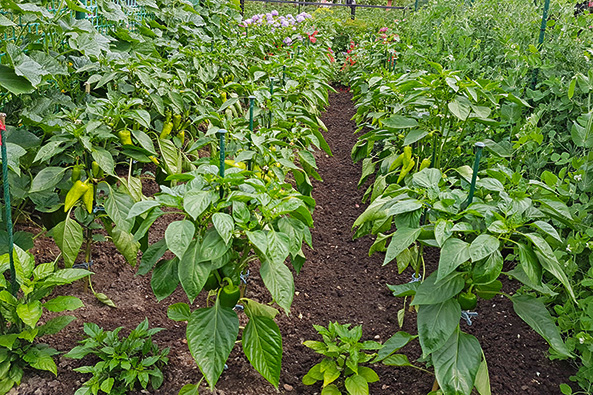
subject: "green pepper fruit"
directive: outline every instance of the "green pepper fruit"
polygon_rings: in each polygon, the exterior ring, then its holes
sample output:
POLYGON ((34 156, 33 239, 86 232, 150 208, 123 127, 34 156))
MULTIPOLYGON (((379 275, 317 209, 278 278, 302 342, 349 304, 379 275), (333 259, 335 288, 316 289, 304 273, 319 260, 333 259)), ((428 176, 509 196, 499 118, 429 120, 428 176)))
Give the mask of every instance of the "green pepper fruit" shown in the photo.
POLYGON ((133 145, 133 143, 131 137, 131 133, 130 131, 126 129, 123 129, 118 132, 118 134, 119 138, 122 145, 133 145))
POLYGON ((81 165, 75 165, 72 170, 71 180, 73 183, 79 180, 80 180, 83 166, 81 165))
POLYGON ((203 288, 204 290, 208 291, 212 290, 217 289, 220 287, 219 280, 219 278, 216 270, 212 270, 209 275, 207 280, 203 288))
POLYGON ((226 281, 228 284, 219 290, 218 298, 219 302, 222 307, 234 308, 239 300, 241 296, 241 292, 239 287, 233 284, 229 278, 224 278, 222 282, 226 281))
POLYGON ((462 310, 472 310, 476 308, 477 304, 477 296, 469 291, 467 292, 463 292, 458 295, 458 301, 460 305, 462 310))
POLYGON ((171 122, 166 122, 163 126, 163 128, 160 135, 160 139, 167 139, 173 129, 173 123, 171 122))
POLYGON ((173 115, 173 127, 175 131, 179 130, 179 127, 181 123, 182 117, 182 116, 178 114, 174 114, 176 115, 173 115))
POLYGON ((99 165, 96 161, 93 161, 92 164, 92 172, 94 177, 97 178, 101 178, 103 174, 103 172, 99 165))

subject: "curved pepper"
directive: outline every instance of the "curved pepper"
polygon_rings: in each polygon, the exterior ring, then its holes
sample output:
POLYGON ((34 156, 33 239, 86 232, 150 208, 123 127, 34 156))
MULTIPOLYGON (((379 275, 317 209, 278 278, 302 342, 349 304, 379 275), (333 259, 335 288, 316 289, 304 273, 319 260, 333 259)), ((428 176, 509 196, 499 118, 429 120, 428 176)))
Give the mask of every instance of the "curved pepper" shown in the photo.
POLYGON ((179 127, 181 123, 182 117, 180 114, 176 114, 174 115, 173 116, 173 129, 175 130, 179 130, 179 127))
POLYGON ((171 122, 166 122, 163 126, 163 127, 162 131, 160 135, 160 139, 166 139, 170 134, 173 129, 173 123, 171 122))
POLYGON ((399 155, 390 166, 388 171, 392 171, 398 168, 402 165, 404 159, 404 155, 403 153, 399 155))
POLYGON ((82 196, 82 200, 89 214, 92 213, 93 209, 94 195, 94 187, 92 184, 88 184, 88 189, 82 196))
POLYGON ((103 172, 99 165, 96 161, 93 161, 92 164, 92 172, 94 177, 97 178, 101 178, 103 174, 103 172))
POLYGON ((415 165, 415 161, 416 160, 412 159, 411 160, 406 167, 405 165, 398 178, 397 183, 398 183, 404 179, 404 178, 415 165))
POLYGON ((84 183, 78 179, 69 191, 66 196, 65 201, 64 212, 68 212, 76 203, 89 189, 88 180, 84 183))

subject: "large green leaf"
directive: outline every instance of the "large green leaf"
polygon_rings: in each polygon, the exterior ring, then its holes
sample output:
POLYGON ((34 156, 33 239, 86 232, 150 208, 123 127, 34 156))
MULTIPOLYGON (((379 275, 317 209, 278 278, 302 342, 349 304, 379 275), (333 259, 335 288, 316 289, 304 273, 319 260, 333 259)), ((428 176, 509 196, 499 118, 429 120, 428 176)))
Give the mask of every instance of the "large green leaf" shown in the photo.
POLYGON ((418 123, 415 119, 396 114, 382 121, 384 127, 391 129, 403 129, 417 127, 418 123))
POLYGON ((561 338, 559 330, 549 312, 541 300, 529 295, 516 295, 511 297, 515 311, 525 322, 545 339, 555 351, 562 355, 570 358, 572 355, 561 338))
POLYGON ((448 107, 452 114, 460 120, 462 121, 466 121, 470 114, 471 110, 471 104, 467 98, 463 96, 458 96, 452 100, 449 104, 448 102, 448 107))
POLYGON ((183 206, 185 211, 195 220, 206 210, 215 199, 215 197, 211 191, 191 190, 184 195, 183 206))
POLYGON ((486 234, 482 234, 477 237, 473 241, 470 246, 469 251, 472 262, 476 262, 480 260, 485 258, 499 249, 500 243, 498 239, 490 235, 486 234))
POLYGON ((250 362, 259 373, 275 387, 278 388, 281 367, 282 353, 282 339, 280 331, 273 319, 265 316, 251 316, 249 321, 246 326, 242 336, 242 343, 244 352, 250 362))
POLYGON ((549 245, 538 233, 525 234, 536 247, 536 251, 534 251, 538 259, 542 266, 562 283, 568 291, 574 301, 576 302, 576 297, 569 280, 549 245))
POLYGON ((384 258, 383 265, 386 265, 394 259, 413 243, 414 243, 420 234, 422 230, 421 228, 409 228, 401 228, 394 232, 392 236, 384 258))
POLYGON ((266 254, 269 259, 276 264, 283 264, 288 256, 290 251, 290 238, 285 234, 281 232, 277 232, 271 229, 267 234, 267 252, 266 254))
POLYGON ((14 70, 4 65, 0 65, 0 86, 4 88, 13 94, 18 95, 31 93, 35 91, 35 89, 31 83, 25 78, 16 74, 14 70))
POLYGON ((179 259, 177 258, 166 260, 164 259, 158 262, 154 268, 151 280, 151 287, 155 296, 159 302, 173 293, 179 284, 178 271, 178 267, 179 259))
POLYGON ((52 299, 51 299, 44 303, 43 302, 43 307, 50 311, 55 312, 61 312, 67 310, 72 311, 84 306, 82 302, 79 298, 72 296, 58 296, 52 299))
POLYGON ((480 395, 491 395, 491 390, 490 381, 487 363, 485 358, 483 354, 481 364, 475 379, 475 383, 474 384, 476 389, 480 395))
POLYGON ((230 354, 233 348, 239 332, 239 320, 236 313, 232 309, 220 306, 218 299, 214 306, 209 308, 203 308, 196 310, 192 313, 188 323, 186 333, 189 349, 199 368, 209 384, 211 389, 213 389, 224 369, 224 365, 230 354))
POLYGON ((129 218, 129 211, 135 203, 129 195, 112 189, 105 202, 104 206, 106 212, 119 229, 126 232, 131 232, 135 222, 135 218, 129 218))
POLYGON ((465 284, 462 273, 456 272, 452 273, 436 284, 437 272, 433 272, 429 277, 424 280, 418 288, 413 301, 410 305, 426 305, 439 303, 450 299, 458 294, 463 288, 465 284))
POLYGON ((52 230, 52 235, 55 241, 62 253, 64 261, 65 267, 70 268, 76 259, 83 243, 83 231, 80 225, 69 217, 68 216, 65 220, 57 224, 52 230))
POLYGON ((537 258, 531 246, 520 243, 518 245, 519 257, 519 261, 523 270, 525 274, 532 283, 537 285, 541 285, 542 275, 542 267, 537 258))
POLYGON ((442 347, 448 340, 458 326, 461 315, 461 308, 458 302, 453 298, 441 303, 432 305, 423 305, 419 307, 417 321, 419 339, 424 355, 428 355, 442 347))
POLYGON ((234 227, 234 221, 232 216, 226 213, 218 212, 213 214, 212 218, 212 222, 215 228, 219 234, 226 244, 228 244, 233 235, 234 227))
POLYGON ((137 262, 137 257, 140 247, 140 243, 134 240, 134 236, 130 233, 124 231, 116 227, 109 232, 111 239, 118 250, 122 254, 126 260, 130 265, 135 266, 137 262))
POLYGON ((347 390, 350 395, 368 395, 369 393, 368 383, 366 379, 361 375, 355 374, 348 377, 345 381, 345 386, 347 390))
POLYGON ((165 238, 168 249, 181 259, 192 242, 195 232, 195 226, 191 221, 185 220, 180 221, 175 221, 169 224, 169 225, 165 231, 165 238))
POLYGON ((470 245, 462 240, 455 238, 450 238, 445 241, 440 254, 438 274, 436 280, 437 283, 441 281, 451 273, 458 267, 470 259, 470 245))
POLYGON ((158 139, 157 141, 160 149, 163 160, 164 168, 168 175, 173 175, 181 173, 182 167, 182 160, 180 152, 171 140, 165 139, 158 139))
POLYGON ((295 288, 294 285, 294 279, 290 270, 284 263, 279 263, 266 260, 261 263, 260 272, 261 277, 266 287, 270 292, 275 302, 288 313, 293 300, 295 288))
POLYGON ((377 356, 372 362, 377 362, 382 360, 386 358, 406 345, 413 339, 417 337, 409 334, 407 332, 399 331, 387 340, 379 350, 377 356))
POLYGON ((446 394, 457 395, 470 395, 482 360, 482 351, 478 340, 474 336, 461 332, 458 327, 445 344, 438 350, 433 353, 432 359, 435 369, 435 374, 440 387, 446 394))
POLYGON ((195 241, 192 241, 189 247, 179 262, 178 271, 179 280, 191 303, 192 303, 203 288, 211 271, 210 262, 204 262, 201 256, 201 251, 200 244, 195 241))
POLYGON ((161 239, 155 243, 151 245, 143 252, 140 264, 137 271, 137 275, 146 275, 151 270, 161 257, 165 254, 168 249, 166 243, 165 239, 161 239))
POLYGON ((473 271, 473 278, 475 284, 488 284, 497 279, 502 271, 503 265, 503 258, 501 252, 495 249, 494 253, 490 254, 487 258, 483 259, 475 264, 473 271))
POLYGON ((108 151, 101 147, 95 146, 92 151, 92 155, 93 159, 97 162, 99 166, 106 174, 111 175, 115 175, 114 169, 115 165, 113 157, 108 151))
POLYGON ((42 306, 40 301, 36 300, 30 303, 26 304, 19 304, 16 309, 17 314, 20 319, 28 326, 32 328, 36 326, 37 323, 41 317, 42 313, 42 306))
POLYGON ((63 315, 61 316, 55 317, 51 319, 44 324, 37 327, 38 331, 38 337, 46 335, 52 335, 57 333, 61 331, 65 327, 69 324, 76 319, 76 317, 67 315, 63 315))
POLYGON ((51 189, 53 190, 56 186, 61 180, 66 169, 62 167, 45 167, 38 173, 32 181, 29 193, 39 192, 51 189))

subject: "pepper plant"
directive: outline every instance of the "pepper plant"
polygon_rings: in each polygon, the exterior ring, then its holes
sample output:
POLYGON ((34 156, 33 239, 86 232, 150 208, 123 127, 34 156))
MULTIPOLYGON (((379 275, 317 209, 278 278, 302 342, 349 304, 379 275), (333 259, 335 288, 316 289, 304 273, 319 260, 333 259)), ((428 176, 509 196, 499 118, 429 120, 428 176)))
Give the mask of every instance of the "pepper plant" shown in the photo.
POLYGON ((36 265, 33 255, 15 245, 13 256, 19 290, 16 297, 9 292, 10 286, 5 277, 5 273, 9 268, 9 254, 0 255, 0 369, 3 373, 0 379, 0 394, 4 395, 10 391, 13 386, 20 384, 25 369, 30 368, 49 371, 57 376, 57 367, 52 357, 59 352, 45 344, 35 341, 43 336, 56 334, 75 319, 75 316, 65 315, 58 316, 40 324, 44 311, 56 312, 71 311, 83 306, 82 302, 74 296, 50 296, 56 286, 68 284, 92 274, 88 270, 76 269, 57 269, 56 262, 52 262, 36 265))
MULTIPOLYGON (((424 169, 408 178, 405 186, 392 185, 365 210, 353 225, 378 235, 371 251, 385 251, 384 265, 395 260, 401 273, 410 266, 422 281, 390 286, 395 296, 412 296, 412 304, 418 311, 417 321, 419 338, 424 358, 430 358, 435 369, 437 381, 445 393, 470 393, 473 386, 483 386, 483 376, 478 375, 485 363, 480 345, 476 338, 461 331, 460 321, 462 310, 475 308, 475 295, 482 299, 490 299, 497 295, 504 295, 512 301, 516 313, 548 342, 559 355, 569 357, 570 353, 562 341, 557 328, 542 300, 534 295, 552 295, 557 283, 566 289, 573 301, 575 297, 571 284, 553 250, 563 245, 563 240, 553 224, 560 223, 569 228, 579 226, 564 203, 553 189, 538 181, 524 182, 519 174, 501 166, 486 171, 486 177, 478 179, 475 200, 468 206, 467 178, 469 168, 460 168, 447 174, 433 168, 424 169), (427 274, 422 255, 425 246, 441 248, 441 252, 437 270, 427 274), (502 291, 499 277, 504 274, 514 277, 525 285, 525 291, 512 296, 502 291), (503 274, 504 251, 511 250, 513 255, 505 255, 514 267, 503 274), (545 282, 544 272, 551 275, 554 281, 545 282), (459 347, 465 350, 461 356, 456 353, 459 347), (397 229, 391 233, 392 224, 397 229)), ((403 308, 399 315, 401 321, 404 313, 403 308)))

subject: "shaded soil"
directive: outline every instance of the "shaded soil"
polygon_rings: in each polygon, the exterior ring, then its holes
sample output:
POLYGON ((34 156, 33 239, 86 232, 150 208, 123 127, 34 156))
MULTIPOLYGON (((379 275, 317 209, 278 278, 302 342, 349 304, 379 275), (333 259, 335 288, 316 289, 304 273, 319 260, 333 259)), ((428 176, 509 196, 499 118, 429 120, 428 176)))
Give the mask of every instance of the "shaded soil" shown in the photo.
MULTIPOLYGON (((351 225, 364 209, 361 201, 363 191, 356 188, 360 173, 360 164, 353 164, 349 153, 356 139, 354 135, 355 125, 350 119, 354 114, 349 92, 339 92, 330 96, 330 107, 322 119, 329 129, 326 137, 333 151, 332 158, 320 152, 316 158, 324 181, 315 183, 314 196, 317 204, 313 234, 314 250, 306 251, 307 261, 300 274, 295 278, 296 294, 290 316, 282 316, 277 319, 283 336, 284 353, 279 393, 318 394, 321 386, 304 386, 300 380, 320 358, 312 351, 302 345, 303 340, 320 340, 312 324, 326 325, 331 321, 363 325, 363 340, 385 341, 398 330, 397 311, 401 309, 403 300, 392 297, 385 285, 409 282, 408 274, 398 275, 395 265, 381 266, 383 258, 378 254, 369 257, 367 252, 373 241, 367 237, 352 241, 351 225)), ((86 306, 74 312, 78 319, 59 334, 45 339, 51 346, 66 353, 82 338, 82 323, 94 322, 108 330, 124 325, 126 334, 148 316, 151 325, 168 329, 154 336, 160 347, 171 347, 170 362, 165 371, 165 383, 161 389, 141 393, 174 394, 185 384, 198 382, 201 376, 187 348, 184 324, 169 320, 165 313, 169 304, 188 301, 181 288, 158 304, 150 288, 150 277, 135 277, 135 272, 109 243, 103 243, 94 251, 93 284, 96 291, 106 293, 119 308, 112 309, 99 303, 81 282, 60 289, 58 293, 79 296, 86 306)), ((462 329, 474 335, 480 340, 488 361, 493 394, 560 394, 559 385, 575 372, 566 362, 550 362, 546 356, 547 344, 514 314, 509 300, 498 298, 488 301, 480 301, 478 308, 479 316, 471 327, 462 322, 462 329)), ((47 373, 29 372, 20 388, 12 391, 12 395, 71 395, 88 376, 71 371, 82 362, 58 357, 59 371, 58 379, 47 373)), ((229 369, 224 372, 217 386, 217 394, 263 395, 278 393, 249 364, 237 346, 228 361, 229 369)), ((380 382, 371 384, 370 393, 382 395, 401 394, 427 394, 432 387, 433 377, 417 369, 377 366, 380 382)), ((50 239, 41 237, 36 240, 35 255, 43 262, 55 259, 59 252, 50 239)), ((254 265, 247 296, 263 302, 270 300, 254 265)), ((420 355, 420 346, 415 342, 401 349, 413 363, 420 355)), ((415 333, 415 312, 407 312, 403 330, 415 333)), ((151 244, 161 237, 168 222, 160 222, 151 232, 151 244)), ((430 269, 434 268, 438 260, 438 251, 429 249, 425 258, 430 269)), ((144 194, 154 193, 157 185, 148 183, 144 194)), ((511 293, 515 286, 507 281, 504 290, 511 293)), ((204 299, 199 299, 192 308, 204 307, 204 299)))

